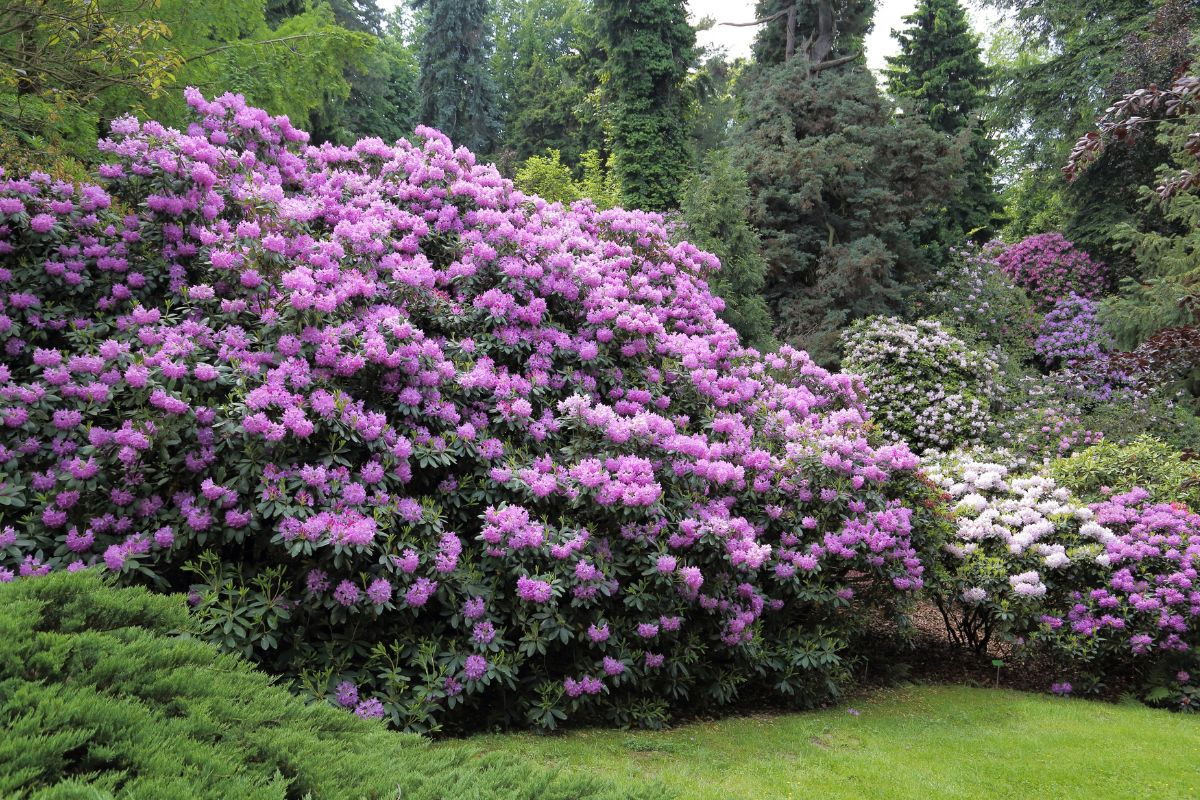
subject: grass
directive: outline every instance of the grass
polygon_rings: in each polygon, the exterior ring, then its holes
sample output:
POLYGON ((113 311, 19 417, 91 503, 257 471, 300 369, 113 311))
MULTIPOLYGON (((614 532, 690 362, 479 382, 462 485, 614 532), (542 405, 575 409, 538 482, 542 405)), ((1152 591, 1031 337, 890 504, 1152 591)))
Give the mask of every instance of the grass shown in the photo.
POLYGON ((1114 705, 991 689, 923 686, 880 691, 853 703, 860 715, 851 715, 846 707, 818 712, 744 717, 683 726, 663 733, 587 730, 552 737, 528 734, 480 736, 471 741, 485 750, 506 752, 566 770, 614 780, 632 789, 657 784, 688 800, 751 798, 758 800, 856 800, 1045 798, 1091 800, 1200 798, 1200 718, 1130 705, 1114 705))

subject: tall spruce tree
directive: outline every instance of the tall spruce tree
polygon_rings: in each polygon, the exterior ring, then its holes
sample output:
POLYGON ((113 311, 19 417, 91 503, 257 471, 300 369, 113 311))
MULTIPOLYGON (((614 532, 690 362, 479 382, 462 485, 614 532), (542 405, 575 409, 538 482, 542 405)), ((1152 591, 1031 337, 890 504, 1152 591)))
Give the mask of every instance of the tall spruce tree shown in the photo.
POLYGON ((436 128, 451 137, 456 145, 465 146, 480 154, 490 153, 497 141, 499 130, 496 89, 490 68, 492 46, 489 0, 414 0, 413 6, 423 11, 424 32, 419 53, 420 76, 418 86, 420 105, 418 121, 436 128))
POLYGON ((924 118, 934 130, 949 136, 967 138, 963 191, 946 203, 945 219, 952 234, 968 234, 980 242, 991 238, 1002 209, 993 182, 996 161, 981 114, 987 100, 990 75, 980 56, 979 41, 959 0, 920 0, 914 12, 904 18, 907 28, 894 33, 900 45, 899 54, 887 59, 888 66, 885 72, 889 93, 910 112, 924 118))
POLYGON ((685 86, 689 68, 694 59, 695 32, 688 22, 684 0, 595 0, 602 42, 607 55, 607 79, 605 87, 606 125, 617 181, 621 187, 623 205, 649 210, 664 210, 678 207, 680 188, 692 167, 689 151, 689 95, 685 86))
MULTIPOLYGON (((735 156, 747 175, 751 197, 750 221, 761 234, 768 267, 764 292, 782 337, 806 348, 821 362, 834 362, 839 330, 857 317, 899 311, 908 292, 925 277, 931 264, 920 245, 932 237, 942 199, 959 191, 962 156, 958 144, 912 116, 895 118, 880 96, 876 81, 861 59, 862 36, 870 29, 871 2, 838 4, 830 0, 814 0, 798 5, 793 57, 787 58, 786 16, 777 17, 762 28, 756 47, 759 61, 742 76, 744 118, 735 138, 735 156), (830 47, 810 47, 824 37, 830 47), (831 16, 835 26, 831 37, 828 26, 831 16)), ((786 9, 789 3, 760 3, 760 19, 786 9)))

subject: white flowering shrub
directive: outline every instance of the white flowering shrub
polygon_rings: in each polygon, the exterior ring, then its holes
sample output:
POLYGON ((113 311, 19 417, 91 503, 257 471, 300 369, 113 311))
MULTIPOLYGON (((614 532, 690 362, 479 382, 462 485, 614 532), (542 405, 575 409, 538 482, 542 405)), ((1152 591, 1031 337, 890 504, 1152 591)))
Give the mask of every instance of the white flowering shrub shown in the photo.
POLYGON ((844 370, 860 375, 868 393, 866 404, 874 420, 892 439, 905 441, 915 450, 931 448, 943 451, 980 442, 992 425, 992 413, 1002 393, 998 379, 1000 364, 995 354, 977 351, 936 320, 920 320, 910 325, 896 318, 874 317, 857 322, 842 335, 844 370))
MULTIPOLYGON (((982 654, 996 633, 1019 635, 1039 627, 1044 608, 1061 606, 1060 597, 1067 597, 1078 585, 1089 585, 1091 573, 1109 563, 1103 548, 1115 535, 1095 521, 1093 511, 1074 500, 1069 491, 1043 475, 1014 476, 1006 465, 959 452, 926 464, 928 477, 944 491, 952 513, 953 532, 943 546, 932 596, 944 619, 951 639, 982 654)), ((1001 452, 995 461, 1009 462, 1001 452)))

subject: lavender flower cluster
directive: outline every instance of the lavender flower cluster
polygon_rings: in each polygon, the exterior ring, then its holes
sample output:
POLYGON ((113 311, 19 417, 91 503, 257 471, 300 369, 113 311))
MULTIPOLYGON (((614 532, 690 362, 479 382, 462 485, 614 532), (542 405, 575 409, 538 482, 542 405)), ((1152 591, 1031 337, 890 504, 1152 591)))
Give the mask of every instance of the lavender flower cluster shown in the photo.
POLYGON ((309 147, 306 134, 229 94, 213 101, 188 90, 196 120, 185 132, 125 117, 114 122, 96 185, 72 185, 41 174, 0 177, 0 566, 0 581, 58 570, 98 569, 189 594, 209 636, 294 679, 303 690, 414 731, 458 724, 553 725, 565 718, 595 716, 627 722, 736 699, 739 690, 773 692, 811 702, 844 677, 849 636, 869 605, 898 603, 924 585, 917 460, 904 445, 872 441, 858 381, 828 372, 791 347, 765 357, 740 345, 702 279, 717 262, 687 243, 672 245, 659 215, 550 204, 521 192, 434 130, 418 129, 416 141, 309 147), (788 655, 802 647, 821 654, 801 665, 788 655))
POLYGON ((1097 303, 1073 292, 1068 295, 1058 299, 1042 320, 1034 346, 1035 353, 1049 368, 1070 367, 1090 363, 1104 372, 1103 355, 1110 347, 1110 342, 1099 319, 1097 303))

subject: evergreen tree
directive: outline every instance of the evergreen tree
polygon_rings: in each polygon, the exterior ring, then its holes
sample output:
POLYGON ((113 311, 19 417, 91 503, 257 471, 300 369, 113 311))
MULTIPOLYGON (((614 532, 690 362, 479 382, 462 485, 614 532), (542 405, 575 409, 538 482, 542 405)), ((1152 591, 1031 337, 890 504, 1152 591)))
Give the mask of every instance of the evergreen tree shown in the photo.
POLYGON ((616 178, 621 187, 624 205, 655 211, 677 207, 680 187, 690 170, 688 113, 690 104, 686 86, 687 72, 694 59, 695 33, 688 23, 684 0, 595 0, 602 42, 607 55, 607 78, 605 92, 607 133, 614 158, 616 178))
POLYGON ((765 349, 772 344, 772 319, 762 296, 766 272, 766 264, 758 234, 748 222, 750 199, 745 172, 737 166, 728 150, 714 150, 705 158, 702 171, 685 183, 681 204, 683 238, 700 248, 716 255, 721 260, 721 269, 707 279, 714 293, 725 301, 726 307, 720 316, 737 330, 745 344, 765 349))
MULTIPOLYGON (((768 62, 746 71, 742 92, 745 116, 735 141, 737 159, 748 175, 751 199, 750 220, 762 236, 768 267, 764 293, 779 326, 779 333, 827 363, 835 359, 838 331, 857 317, 898 312, 907 293, 926 277, 930 264, 919 243, 932 239, 942 199, 959 192, 962 154, 956 143, 913 117, 894 118, 880 96, 875 79, 859 58, 841 59, 859 54, 861 34, 869 29, 869 3, 855 16, 840 8, 848 34, 837 34, 823 61, 815 65, 798 43, 794 57, 786 59, 786 49, 772 45, 779 21, 770 22, 759 36, 758 51, 768 62)), ((798 24, 795 36, 802 43, 819 38, 798 24)))
POLYGON ((959 0, 920 0, 914 13, 904 18, 908 26, 904 31, 894 32, 900 44, 899 54, 889 59, 885 72, 889 92, 910 111, 925 119, 934 130, 951 137, 964 136, 968 141, 963 191, 948 202, 945 212, 950 229, 958 235, 968 234, 981 242, 991 238, 1001 209, 992 178, 997 163, 980 114, 986 102, 990 76, 980 56, 978 39, 959 0))
POLYGON ((420 101, 418 121, 438 129, 449 136, 456 146, 465 146, 478 154, 489 153, 497 142, 499 125, 495 86, 490 68, 492 37, 489 22, 490 1, 486 0, 414 0, 414 7, 423 10, 424 33, 419 52, 420 75, 418 86, 420 101))

